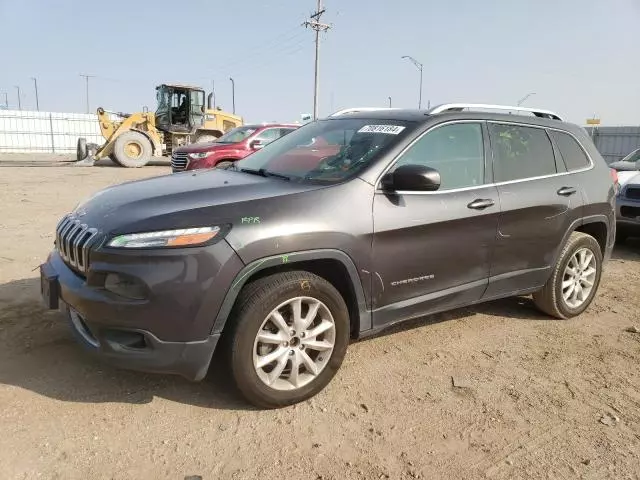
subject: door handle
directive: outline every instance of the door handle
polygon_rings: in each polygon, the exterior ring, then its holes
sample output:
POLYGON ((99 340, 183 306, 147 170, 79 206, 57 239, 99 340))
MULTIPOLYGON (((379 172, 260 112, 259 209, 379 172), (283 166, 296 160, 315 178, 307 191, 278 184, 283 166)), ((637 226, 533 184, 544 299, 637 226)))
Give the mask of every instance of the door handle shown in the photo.
POLYGON ((568 196, 572 195, 576 193, 576 189, 573 187, 561 187, 557 192, 558 195, 564 196, 568 196))
POLYGON ((494 201, 491 199, 476 199, 467 205, 467 207, 471 209, 482 210, 486 208, 490 207, 494 205, 494 201))

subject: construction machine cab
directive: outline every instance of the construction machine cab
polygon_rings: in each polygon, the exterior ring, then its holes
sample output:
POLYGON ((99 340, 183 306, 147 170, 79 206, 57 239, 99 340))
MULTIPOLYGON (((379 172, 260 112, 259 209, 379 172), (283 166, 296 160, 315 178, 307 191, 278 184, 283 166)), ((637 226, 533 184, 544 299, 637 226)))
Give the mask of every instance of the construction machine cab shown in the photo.
POLYGON ((157 105, 155 116, 157 128, 165 132, 172 133, 183 133, 190 134, 203 127, 205 119, 205 92, 200 88, 183 85, 163 84, 156 87, 157 105))

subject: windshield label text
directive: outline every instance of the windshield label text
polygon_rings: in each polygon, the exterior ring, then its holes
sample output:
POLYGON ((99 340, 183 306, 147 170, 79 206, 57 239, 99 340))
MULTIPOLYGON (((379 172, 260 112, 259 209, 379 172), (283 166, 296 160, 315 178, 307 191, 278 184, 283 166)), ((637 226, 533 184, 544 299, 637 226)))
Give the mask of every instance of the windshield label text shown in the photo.
POLYGON ((358 130, 358 133, 382 133, 387 134, 396 135, 402 132, 405 128, 404 126, 390 125, 366 125, 358 130))

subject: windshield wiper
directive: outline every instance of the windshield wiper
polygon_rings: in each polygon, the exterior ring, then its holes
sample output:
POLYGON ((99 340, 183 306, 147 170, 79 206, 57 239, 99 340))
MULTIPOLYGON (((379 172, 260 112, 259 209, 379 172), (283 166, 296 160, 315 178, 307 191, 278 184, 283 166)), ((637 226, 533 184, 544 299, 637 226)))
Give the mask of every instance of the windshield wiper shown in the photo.
POLYGON ((257 175, 264 177, 274 177, 289 181, 292 179, 288 176, 268 171, 263 168, 257 170, 244 168, 241 168, 240 171, 250 174, 257 175))

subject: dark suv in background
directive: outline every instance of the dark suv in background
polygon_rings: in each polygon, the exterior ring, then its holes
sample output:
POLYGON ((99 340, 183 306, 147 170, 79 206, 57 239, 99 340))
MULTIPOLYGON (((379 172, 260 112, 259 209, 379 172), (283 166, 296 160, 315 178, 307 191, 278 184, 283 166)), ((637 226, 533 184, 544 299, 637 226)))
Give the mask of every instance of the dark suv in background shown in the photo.
POLYGON ((450 103, 425 111, 351 109, 306 125, 227 168, 141 180, 105 189, 63 218, 57 228, 55 248, 41 268, 42 294, 50 308, 62 307, 79 342, 113 364, 132 369, 179 374, 196 381, 203 378, 219 343, 236 384, 248 400, 265 408, 300 402, 320 391, 339 369, 350 339, 371 335, 393 324, 432 313, 509 296, 532 294, 536 305, 545 313, 562 319, 582 314, 596 294, 604 261, 610 256, 615 237, 615 187, 608 168, 582 128, 564 122, 554 113, 538 109, 450 103))
POLYGON ((218 167, 226 167, 231 163, 241 159, 259 149, 296 129, 297 125, 277 124, 261 124, 259 125, 247 125, 231 130, 213 142, 196 143, 180 147, 173 150, 171 160, 172 173, 182 171, 218 167))

